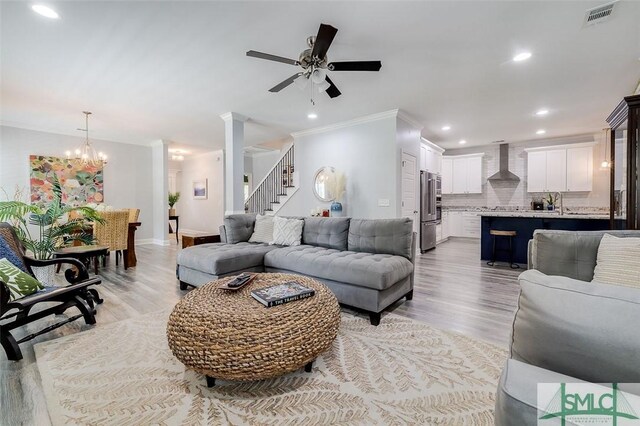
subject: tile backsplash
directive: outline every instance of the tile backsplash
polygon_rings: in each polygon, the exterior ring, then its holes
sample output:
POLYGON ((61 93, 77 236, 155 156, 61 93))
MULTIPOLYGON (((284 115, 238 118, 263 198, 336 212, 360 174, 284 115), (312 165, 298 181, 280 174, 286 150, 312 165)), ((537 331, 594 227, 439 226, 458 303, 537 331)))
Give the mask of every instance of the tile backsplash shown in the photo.
POLYGON ((444 155, 459 155, 483 152, 483 185, 481 194, 443 194, 442 199, 443 207, 483 207, 492 208, 496 207, 529 209, 533 198, 542 198, 547 194, 541 193, 527 193, 527 154, 524 150, 528 148, 595 141, 599 143, 594 147, 594 160, 593 191, 587 192, 563 193, 563 202, 564 206, 574 210, 581 209, 595 210, 608 209, 609 205, 609 169, 602 169, 600 165, 603 159, 604 147, 604 138, 599 134, 578 136, 569 138, 543 140, 509 144, 509 170, 521 178, 519 182, 507 181, 487 181, 487 178, 499 170, 499 144, 451 150, 446 150, 444 155))

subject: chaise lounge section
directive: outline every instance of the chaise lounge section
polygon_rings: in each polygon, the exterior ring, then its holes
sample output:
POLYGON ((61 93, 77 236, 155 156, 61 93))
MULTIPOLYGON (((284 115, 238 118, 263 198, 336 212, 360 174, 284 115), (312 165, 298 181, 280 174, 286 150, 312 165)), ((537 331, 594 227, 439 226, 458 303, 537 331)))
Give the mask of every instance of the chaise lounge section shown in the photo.
POLYGON ((415 236, 412 230, 412 221, 406 218, 398 219, 303 218, 304 223, 301 246, 282 246, 247 242, 253 233, 255 214, 229 215, 220 230, 223 243, 206 244, 187 248, 179 252, 177 273, 181 289, 185 289, 189 286, 200 286, 218 278, 247 271, 256 272, 278 272, 300 274, 319 280, 332 290, 341 304, 368 311, 372 325, 378 325, 382 311, 405 296, 410 301, 413 291, 415 252, 415 236))

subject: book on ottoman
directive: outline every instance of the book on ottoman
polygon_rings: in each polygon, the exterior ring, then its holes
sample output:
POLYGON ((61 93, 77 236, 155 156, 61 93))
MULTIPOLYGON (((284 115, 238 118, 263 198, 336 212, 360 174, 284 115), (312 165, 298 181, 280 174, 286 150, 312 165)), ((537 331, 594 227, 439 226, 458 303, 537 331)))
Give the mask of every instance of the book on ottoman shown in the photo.
POLYGON ((316 292, 314 290, 303 286, 300 284, 293 281, 290 281, 285 283, 251 291, 252 297, 267 307, 275 306, 313 296, 316 292))

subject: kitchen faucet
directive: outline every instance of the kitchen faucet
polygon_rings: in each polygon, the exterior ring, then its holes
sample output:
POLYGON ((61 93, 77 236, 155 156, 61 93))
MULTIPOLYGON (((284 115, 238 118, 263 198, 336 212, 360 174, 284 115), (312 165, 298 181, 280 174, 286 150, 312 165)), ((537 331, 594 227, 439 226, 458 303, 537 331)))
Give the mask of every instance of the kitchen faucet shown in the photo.
POLYGON ((555 197, 555 198, 557 204, 559 198, 559 204, 560 202, 559 208, 559 214, 562 215, 564 214, 563 203, 563 197, 561 192, 556 192, 555 197))

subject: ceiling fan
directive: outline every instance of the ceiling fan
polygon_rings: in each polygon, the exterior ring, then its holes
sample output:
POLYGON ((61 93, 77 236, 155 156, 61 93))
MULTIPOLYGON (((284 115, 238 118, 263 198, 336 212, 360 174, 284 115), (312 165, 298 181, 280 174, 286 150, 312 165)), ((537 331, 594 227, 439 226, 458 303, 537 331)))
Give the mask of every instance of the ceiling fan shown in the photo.
POLYGON ((307 42, 309 48, 302 51, 299 56, 298 60, 291 59, 252 50, 246 52, 247 56, 279 62, 301 67, 302 71, 296 73, 270 89, 269 92, 278 92, 291 84, 295 82, 302 87, 306 86, 310 79, 317 87, 320 92, 325 91, 332 98, 340 96, 341 92, 327 75, 327 71, 379 71, 381 67, 381 61, 362 61, 328 62, 327 52, 338 30, 330 25, 321 23, 317 35, 308 37, 307 42))

